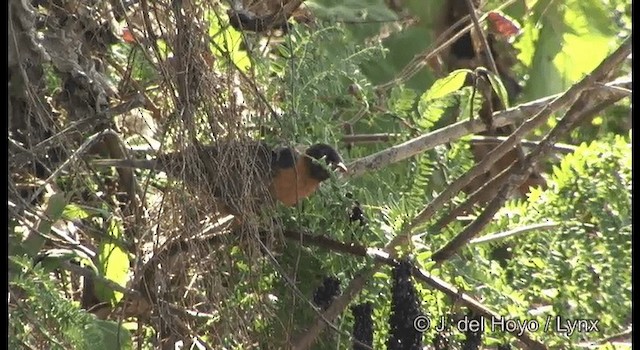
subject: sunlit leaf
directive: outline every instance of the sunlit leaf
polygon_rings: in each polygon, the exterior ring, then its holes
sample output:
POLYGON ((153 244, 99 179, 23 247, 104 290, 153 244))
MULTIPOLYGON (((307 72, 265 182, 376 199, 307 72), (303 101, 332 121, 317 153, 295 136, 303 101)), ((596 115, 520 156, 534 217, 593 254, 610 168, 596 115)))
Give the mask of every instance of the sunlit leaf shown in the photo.
MULTIPOLYGON (((121 247, 119 241, 123 238, 122 223, 114 217, 109 220, 109 224, 106 238, 100 243, 98 257, 98 268, 102 276, 122 286, 125 286, 129 276, 130 261, 127 252, 121 247)), ((110 301, 114 303, 118 302, 122 297, 122 293, 114 291, 105 284, 96 281, 96 294, 104 301, 110 301)))
POLYGON ((242 33, 226 23, 221 23, 217 14, 212 11, 207 11, 206 17, 209 22, 209 33, 211 40, 210 46, 213 53, 218 57, 225 60, 230 59, 232 63, 244 72, 248 71, 252 65, 250 57, 246 51, 241 49, 241 46, 243 39, 242 33))
POLYGON ((470 70, 466 69, 460 69, 452 72, 445 77, 440 79, 436 80, 426 93, 425 93, 421 99, 426 102, 433 100, 438 99, 457 91, 464 86, 466 79, 469 74, 473 74, 470 70))

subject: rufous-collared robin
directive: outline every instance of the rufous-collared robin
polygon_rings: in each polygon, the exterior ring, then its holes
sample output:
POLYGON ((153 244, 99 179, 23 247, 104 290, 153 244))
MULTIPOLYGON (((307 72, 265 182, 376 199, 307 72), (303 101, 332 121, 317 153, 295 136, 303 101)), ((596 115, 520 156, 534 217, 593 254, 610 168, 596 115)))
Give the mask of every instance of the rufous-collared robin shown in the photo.
POLYGON ((93 165, 136 168, 163 171, 169 177, 183 181, 187 188, 199 193, 205 188, 213 189, 213 195, 225 204, 228 213, 238 215, 243 211, 243 203, 254 198, 259 204, 275 200, 286 206, 295 206, 299 201, 312 195, 322 182, 330 178, 332 171, 347 172, 341 156, 332 146, 322 143, 314 144, 302 152, 290 147, 271 148, 265 142, 252 142, 248 144, 230 143, 225 144, 220 142, 213 145, 199 146, 192 146, 183 150, 159 155, 154 159, 102 159, 93 161, 93 165))

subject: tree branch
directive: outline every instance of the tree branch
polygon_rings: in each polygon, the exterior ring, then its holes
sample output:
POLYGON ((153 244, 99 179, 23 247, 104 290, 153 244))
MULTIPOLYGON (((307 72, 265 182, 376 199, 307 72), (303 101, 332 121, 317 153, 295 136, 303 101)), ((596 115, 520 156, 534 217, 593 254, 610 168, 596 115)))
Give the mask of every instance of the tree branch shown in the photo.
MULTIPOLYGON (((431 232, 437 232, 445 227, 459 215, 466 210, 471 209, 474 204, 478 202, 480 198, 484 198, 487 192, 495 191, 495 188, 500 188, 508 179, 509 175, 514 173, 517 169, 519 163, 515 160, 511 165, 495 176, 474 192, 463 202, 443 216, 428 230, 431 232)), ((590 90, 583 93, 587 95, 580 96, 582 101, 598 101, 602 100, 601 105, 607 106, 616 102, 623 97, 619 96, 598 96, 601 92, 601 90, 590 90)), ((537 146, 541 143, 539 142, 532 143, 537 146)), ((556 147, 556 145, 551 145, 552 149, 556 147)), ((590 108, 585 108, 585 113, 588 109, 590 108)), ((507 138, 499 138, 505 140, 507 138)))
MULTIPOLYGON (((346 176, 351 177, 360 177, 368 172, 381 169, 391 164, 404 160, 442 144, 453 142, 467 135, 478 133, 486 130, 486 124, 478 119, 461 121, 420 136, 365 157, 360 158, 348 164, 349 172, 346 176)), ((526 119, 542 110, 562 94, 556 94, 517 106, 494 114, 493 125, 497 127, 511 124, 526 119)), ((598 98, 604 99, 610 96, 626 96, 624 90, 614 88, 631 86, 631 81, 617 81, 601 86, 596 86, 592 89, 598 92, 598 98)))
POLYGON ((505 154, 511 150, 518 142, 525 135, 544 123, 549 115, 563 107, 570 105, 576 101, 581 93, 594 85, 601 79, 607 76, 613 70, 620 65, 630 52, 631 48, 630 36, 615 52, 604 60, 593 72, 571 87, 566 92, 549 103, 544 107, 533 117, 528 120, 519 127, 504 141, 490 152, 478 163, 465 174, 459 178, 446 188, 442 193, 431 202, 417 215, 415 220, 410 223, 410 227, 413 228, 432 217, 435 212, 456 195, 471 181, 478 176, 490 170, 491 166, 505 154))
POLYGON ((491 234, 471 240, 469 243, 472 244, 479 244, 493 241, 509 237, 516 235, 533 231, 552 229, 561 226, 557 223, 553 222, 548 222, 546 223, 534 224, 525 226, 495 234, 491 234))
MULTIPOLYGON (((490 136, 474 135, 471 140, 472 143, 479 144, 498 144, 506 140, 508 138, 504 136, 490 136)), ((568 144, 558 143, 552 146, 556 152, 566 154, 571 154, 576 150, 577 146, 572 145, 568 144)), ((521 140, 520 145, 531 148, 535 147, 539 145, 539 141, 521 140)))
MULTIPOLYGON (((584 94, 569 110, 565 115, 532 152, 527 155, 526 161, 516 174, 512 175, 510 181, 501 188, 497 195, 487 206, 481 215, 442 248, 434 253, 432 258, 436 263, 440 263, 448 259, 458 250, 465 245, 486 226, 506 201, 510 192, 525 180, 534 165, 547 153, 552 149, 552 145, 561 137, 578 125, 580 121, 591 117, 610 105, 609 101, 601 102, 589 98, 588 94, 584 94)), ((592 84, 596 83, 598 79, 606 76, 621 63, 629 55, 631 48, 631 38, 629 37, 613 54, 605 59, 599 67, 581 81, 570 88, 560 99, 564 97, 567 100, 575 100, 584 89, 587 83, 592 84)), ((548 107, 531 120, 541 117, 548 107)))
POLYGON ((473 26, 477 34, 480 38, 481 43, 485 52, 487 62, 492 72, 497 75, 500 74, 498 70, 486 37, 479 22, 475 7, 474 6, 472 0, 465 0, 469 11, 469 14, 472 20, 473 26))

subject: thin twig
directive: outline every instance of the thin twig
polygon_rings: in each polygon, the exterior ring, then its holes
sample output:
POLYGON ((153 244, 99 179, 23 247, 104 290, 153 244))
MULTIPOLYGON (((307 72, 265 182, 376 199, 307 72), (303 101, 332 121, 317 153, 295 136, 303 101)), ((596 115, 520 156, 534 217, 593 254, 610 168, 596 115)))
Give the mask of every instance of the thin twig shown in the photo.
POLYGON ((509 177, 517 168, 520 160, 513 160, 509 166, 487 182, 468 196, 465 201, 458 205, 443 216, 434 223, 427 232, 439 232, 466 211, 471 209, 475 203, 478 203, 481 199, 486 197, 490 193, 494 193, 496 188, 500 188, 508 181, 509 177))
POLYGON ((510 230, 498 233, 486 235, 481 237, 470 240, 468 244, 478 244, 490 242, 502 239, 520 234, 534 231, 543 230, 553 229, 559 227, 559 224, 554 222, 547 222, 549 223, 544 223, 528 225, 520 227, 510 230))
MULTIPOLYGON (((475 135, 471 138, 471 142, 477 144, 493 144, 500 143, 506 140, 508 138, 505 136, 491 136, 475 135)), ((568 154, 574 153, 578 146, 561 143, 556 143, 558 144, 553 145, 553 149, 559 153, 568 154)), ((539 141, 525 140, 524 139, 519 142, 524 146, 531 148, 536 147, 540 143, 539 141)))
POLYGON ((577 344, 578 346, 593 347, 601 347, 597 345, 602 345, 608 343, 619 341, 629 340, 632 336, 632 329, 629 325, 629 329, 619 333, 594 341, 590 343, 583 343, 577 344))
POLYGON ((438 264, 440 264, 447 260, 456 252, 484 228, 490 222, 497 211, 502 207, 509 197, 509 195, 513 189, 524 181, 530 173, 529 169, 526 169, 518 174, 511 175, 508 182, 499 190, 497 194, 484 210, 472 223, 467 226, 457 235, 443 247, 437 251, 432 256, 432 260, 438 264))
POLYGON ((341 140, 344 143, 355 143, 353 144, 362 143, 360 144, 367 143, 387 142, 402 136, 400 134, 384 133, 377 133, 375 134, 362 134, 344 135, 341 140))
POLYGON ((499 74, 497 67, 490 48, 485 35, 480 25, 476 12, 476 10, 471 0, 466 0, 466 2, 473 24, 476 33, 480 38, 483 48, 487 57, 487 62, 491 71, 497 75, 499 74))
POLYGON ((295 231, 289 230, 285 230, 283 233, 286 238, 291 240, 298 241, 303 245, 311 245, 323 248, 335 252, 344 253, 355 256, 366 257, 369 248, 355 243, 345 243, 329 238, 328 236, 295 231))
POLYGON ((107 129, 90 136, 69 158, 46 179, 43 183, 32 195, 29 199, 28 203, 31 203, 40 195, 47 185, 54 181, 70 164, 74 162, 88 149, 103 136, 109 134, 116 134, 111 130, 107 129))
POLYGON ((110 119, 116 116, 124 114, 134 109, 140 108, 145 106, 147 101, 143 93, 139 93, 134 95, 131 99, 113 107, 112 107, 105 111, 105 115, 110 119))

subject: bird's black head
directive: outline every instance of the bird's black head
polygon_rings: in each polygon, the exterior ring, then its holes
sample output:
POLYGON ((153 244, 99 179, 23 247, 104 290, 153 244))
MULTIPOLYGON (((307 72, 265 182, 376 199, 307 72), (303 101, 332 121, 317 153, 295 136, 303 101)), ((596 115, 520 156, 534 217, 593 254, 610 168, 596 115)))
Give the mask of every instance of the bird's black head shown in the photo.
POLYGON ((312 177, 320 181, 326 180, 330 177, 330 173, 323 164, 318 163, 323 161, 331 170, 338 170, 344 172, 348 171, 343 162, 342 158, 334 148, 327 144, 321 143, 313 145, 306 150, 305 153, 310 159, 310 172, 312 177))

